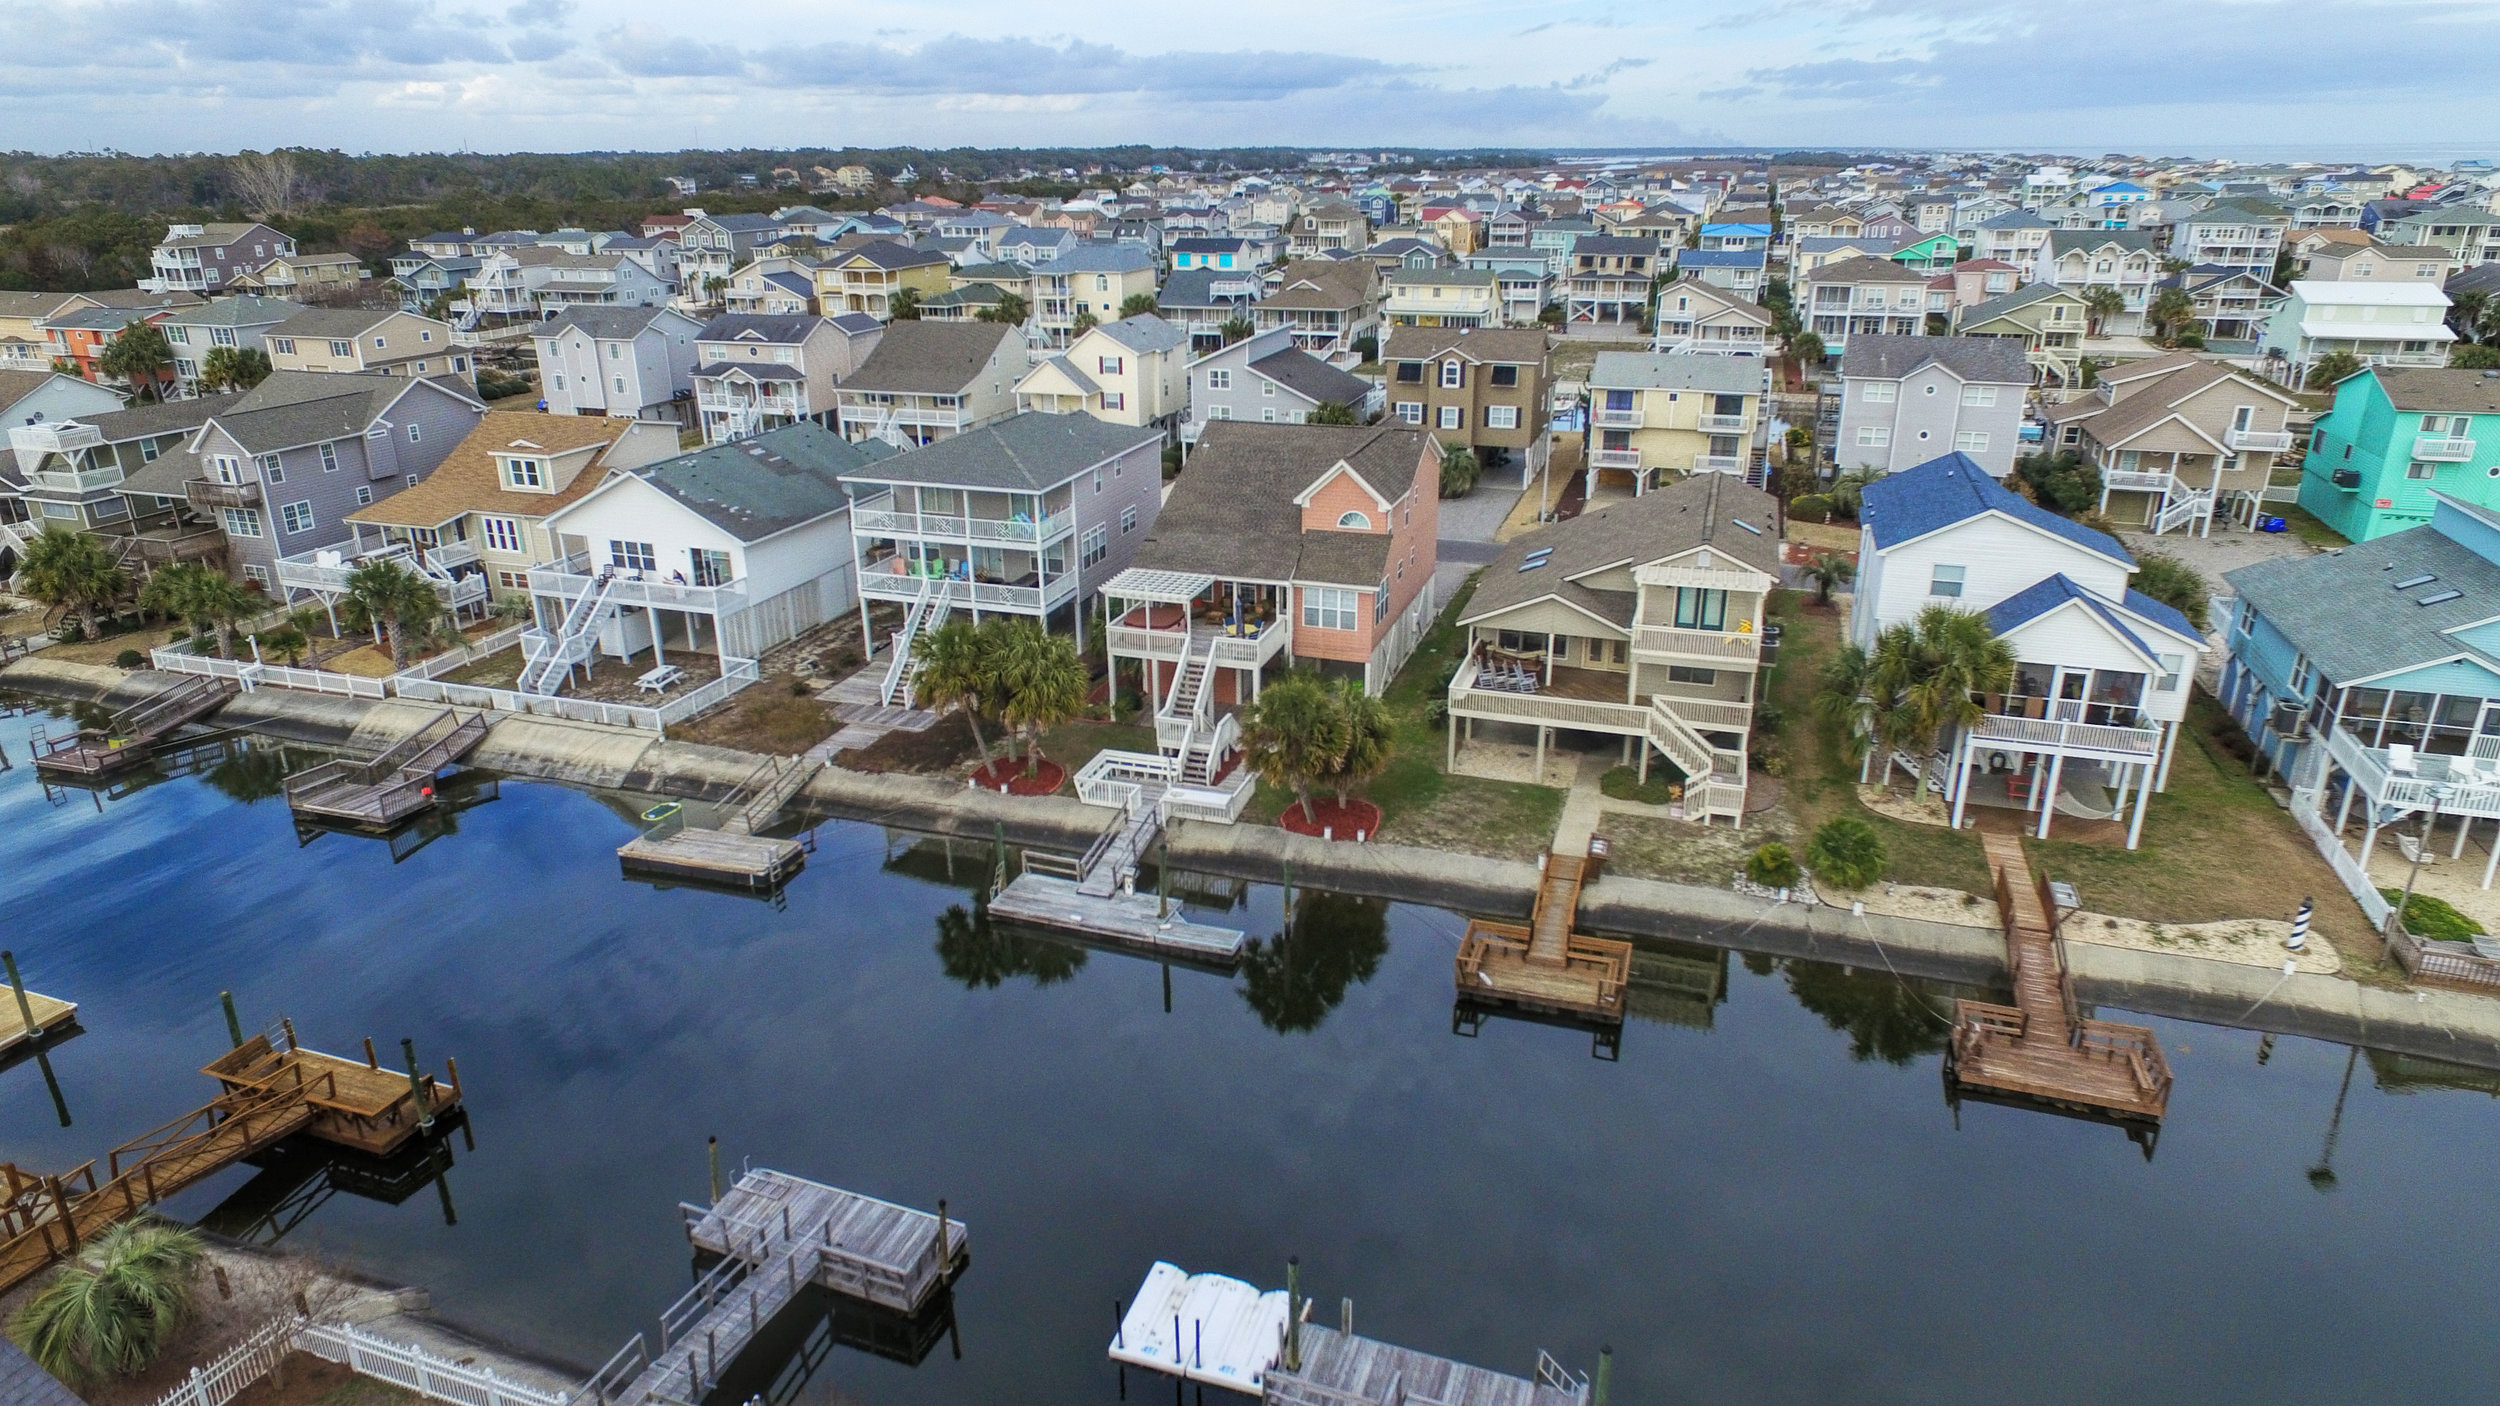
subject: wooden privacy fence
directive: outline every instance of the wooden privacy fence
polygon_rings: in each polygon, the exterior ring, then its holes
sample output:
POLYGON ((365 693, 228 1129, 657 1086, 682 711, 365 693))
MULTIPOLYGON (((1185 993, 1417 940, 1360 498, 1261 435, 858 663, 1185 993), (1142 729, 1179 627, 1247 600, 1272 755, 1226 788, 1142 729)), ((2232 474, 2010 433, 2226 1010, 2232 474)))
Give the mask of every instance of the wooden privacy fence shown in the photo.
POLYGON ((348 1366, 351 1371, 457 1406, 566 1406, 569 1395, 528 1386, 500 1377, 492 1369, 465 1366, 429 1353, 415 1345, 396 1342, 345 1324, 315 1324, 289 1316, 269 1321, 209 1365, 194 1368, 187 1379, 159 1400, 156 1406, 223 1406, 266 1377, 291 1352, 300 1351, 348 1366))
POLYGON ((2416 937, 2398 920, 2391 920, 2388 926, 2390 950, 2408 974, 2415 977, 2435 977, 2474 985, 2500 987, 2500 960, 2480 955, 2470 943, 2416 937))

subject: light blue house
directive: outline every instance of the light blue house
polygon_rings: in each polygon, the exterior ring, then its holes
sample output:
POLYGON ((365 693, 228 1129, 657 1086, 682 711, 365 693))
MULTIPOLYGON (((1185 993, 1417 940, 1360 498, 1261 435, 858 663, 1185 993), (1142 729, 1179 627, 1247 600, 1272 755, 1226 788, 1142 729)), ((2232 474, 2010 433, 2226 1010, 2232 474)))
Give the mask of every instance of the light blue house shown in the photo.
MULTIPOLYGON (((2271 764, 2292 778, 2295 811, 2333 817, 2312 830, 2366 910, 2385 911, 2368 889, 2403 883, 2403 873, 2367 879, 2380 829, 2437 804, 2440 819, 2457 823, 2451 858, 2462 858, 2481 820, 2500 820, 2500 513, 2434 491, 2428 523, 2318 556, 2272 559, 2225 573, 2237 599, 2227 629, 2221 700, 2271 764), (2342 853, 2342 833, 2357 821, 2362 831, 2357 858, 2342 853)), ((2482 885, 2490 888, 2500 843, 2483 840, 2482 885)), ((2414 845, 2418 826, 2406 823, 2404 845, 2414 845)))
POLYGON ((1773 229, 1769 223, 1734 222, 1730 223, 1706 223, 1700 226, 1697 247, 1703 250, 1769 250, 1773 229))

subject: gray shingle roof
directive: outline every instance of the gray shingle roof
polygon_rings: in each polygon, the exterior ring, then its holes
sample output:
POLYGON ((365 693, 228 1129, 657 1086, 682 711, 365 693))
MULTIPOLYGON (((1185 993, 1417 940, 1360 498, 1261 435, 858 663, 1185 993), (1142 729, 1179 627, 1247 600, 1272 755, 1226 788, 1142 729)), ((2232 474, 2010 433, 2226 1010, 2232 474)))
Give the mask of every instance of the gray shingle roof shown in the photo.
POLYGON ((1724 394, 1759 394, 1763 387, 1763 370, 1753 359, 1712 355, 1600 352, 1586 381, 1591 388, 1693 390, 1724 394))
POLYGON ((633 338, 661 317, 671 315, 667 309, 650 307, 579 307, 571 309, 532 331, 533 338, 551 338, 569 331, 583 331, 595 339, 624 340, 633 338))
POLYGON ((1931 275, 1907 267, 1889 259, 1861 255, 1809 269, 1802 277, 1810 285, 1854 284, 1870 282, 1891 283, 1925 283, 1931 275))
POLYGON ((1297 348, 1290 347, 1250 363, 1251 370, 1317 403, 1336 403, 1352 408, 1360 406, 1370 391, 1371 383, 1324 362, 1297 348))
MULTIPOLYGON (((892 323, 864 362, 841 385, 842 390, 936 394, 957 394, 975 380, 1006 340, 1019 335, 1015 328, 999 324, 975 322, 938 322, 918 320, 892 323)), ((1021 364, 1007 368, 1021 376, 1021 364)))
POLYGON ((293 315, 270 330, 269 335, 284 337, 353 339, 377 324, 397 314, 394 310, 310 308, 293 315))
POLYGON ((1190 336, 1185 329, 1152 314, 1140 314, 1131 317, 1100 324, 1094 329, 1140 355, 1168 351, 1186 345, 1190 336))
POLYGON ((233 296, 219 299, 199 306, 174 310, 160 321, 160 325, 213 326, 240 327, 281 323, 304 310, 302 306, 282 298, 255 296, 233 296))
POLYGON ((2397 410, 2483 414, 2500 414, 2500 374, 2474 369, 2376 367, 2377 380, 2397 410))
POLYGON ((1635 598, 1632 592, 1593 589, 1568 579, 1616 564, 1654 561, 1707 545, 1777 578, 1780 572, 1775 499, 1730 474, 1697 474, 1628 500, 1612 500, 1596 510, 1515 537, 1481 575, 1466 618, 1473 620, 1552 596, 1627 629, 1633 618, 1635 598), (1523 572, 1519 569, 1530 552, 1549 549, 1544 566, 1523 572), (1735 525, 1740 522, 1762 529, 1758 534, 1735 525))
POLYGON ((715 317, 697 333, 697 341, 709 343, 745 342, 775 345, 804 343, 825 320, 810 314, 754 314, 730 313, 715 317))
POLYGON ((1126 244, 1080 244, 1063 251, 1053 260, 1037 266, 1035 273, 1055 275, 1076 273, 1149 271, 1156 267, 1155 254, 1142 246, 1126 244))
POLYGON ((2471 651, 2441 632, 2490 618, 2500 606, 2500 567, 2426 524, 2318 556, 2273 558, 2224 573, 2224 579, 2338 686, 2471 651), (2425 607, 2414 602, 2447 591, 2463 591, 2463 596, 2425 607), (2437 578, 2398 592, 2393 585, 2425 575, 2437 578))
POLYGON ((85 1406, 80 1398, 46 1372, 6 1337, 0 1337, 0 1401, 10 1406, 85 1406))
POLYGON ((1377 586, 1387 571, 1392 536, 1386 532, 1303 531, 1301 509, 1292 501, 1343 461, 1382 495, 1395 499, 1412 485, 1428 436, 1403 426, 1329 427, 1218 421, 1209 423, 1134 562, 1137 567, 1264 581, 1307 581, 1369 589, 1377 586))
POLYGON ((400 396, 435 382, 371 374, 279 372, 210 417, 249 453, 274 452, 327 440, 358 437, 400 396))
POLYGON ((1849 337, 1842 364, 1843 378, 1900 379, 1931 363, 1941 364, 1965 381, 2029 384, 2031 377, 2021 340, 2014 338, 1976 337, 1936 337, 1859 334, 1849 337))
MULTIPOLYGON (((1138 446, 1161 440, 1161 428, 1116 425, 1084 414, 1060 415, 1028 412, 909 451, 878 464, 873 473, 851 476, 854 480, 875 483, 897 482, 1005 491, 1038 492, 1070 480, 1089 469, 1138 446)), ((973 324, 995 332, 1012 330, 973 324)))
POLYGON ((715 446, 628 471, 745 542, 754 542, 848 507, 848 496, 840 477, 895 453, 880 440, 855 444, 813 422, 804 421, 745 439, 715 446))

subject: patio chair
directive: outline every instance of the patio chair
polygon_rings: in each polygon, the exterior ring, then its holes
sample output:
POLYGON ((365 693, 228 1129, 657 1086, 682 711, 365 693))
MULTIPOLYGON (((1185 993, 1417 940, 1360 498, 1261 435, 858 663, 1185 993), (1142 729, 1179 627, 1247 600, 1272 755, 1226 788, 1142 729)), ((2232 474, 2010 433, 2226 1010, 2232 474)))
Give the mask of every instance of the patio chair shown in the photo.
POLYGON ((2434 848, 2425 844, 2412 834, 2400 833, 2397 837, 2398 848, 2407 862, 2421 864, 2426 866, 2440 861, 2441 857, 2437 855, 2434 848))
POLYGON ((2391 743, 2387 748, 2389 760, 2387 764, 2392 775, 2411 776, 2416 773, 2416 749, 2409 744, 2391 743))

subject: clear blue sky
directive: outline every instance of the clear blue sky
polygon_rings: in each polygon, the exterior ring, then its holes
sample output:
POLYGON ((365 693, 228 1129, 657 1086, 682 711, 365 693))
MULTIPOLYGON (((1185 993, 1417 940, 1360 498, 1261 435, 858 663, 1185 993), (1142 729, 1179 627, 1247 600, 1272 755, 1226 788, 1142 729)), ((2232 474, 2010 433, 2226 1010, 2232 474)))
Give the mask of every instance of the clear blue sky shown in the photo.
POLYGON ((0 50, 13 56, 2 145, 33 149, 224 150, 298 144, 361 150, 672 148, 683 146, 1173 144, 1652 145, 1723 142, 2397 158, 2500 151, 2500 0, 1673 0, 1553 4, 1274 0, 1239 6, 1101 1, 687 6, 680 0, 489 0, 473 9, 441 0, 0 0, 0 50))

